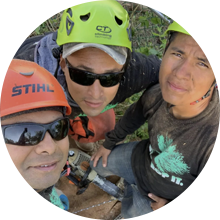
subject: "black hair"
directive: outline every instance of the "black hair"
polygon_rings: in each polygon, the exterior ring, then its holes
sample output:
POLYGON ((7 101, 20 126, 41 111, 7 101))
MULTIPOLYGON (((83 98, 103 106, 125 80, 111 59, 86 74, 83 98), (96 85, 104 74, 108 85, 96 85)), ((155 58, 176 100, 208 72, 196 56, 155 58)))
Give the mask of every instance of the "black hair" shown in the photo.
POLYGON ((164 55, 166 51, 167 50, 171 43, 172 42, 173 42, 179 32, 170 32, 168 36, 167 43, 164 51, 164 55))

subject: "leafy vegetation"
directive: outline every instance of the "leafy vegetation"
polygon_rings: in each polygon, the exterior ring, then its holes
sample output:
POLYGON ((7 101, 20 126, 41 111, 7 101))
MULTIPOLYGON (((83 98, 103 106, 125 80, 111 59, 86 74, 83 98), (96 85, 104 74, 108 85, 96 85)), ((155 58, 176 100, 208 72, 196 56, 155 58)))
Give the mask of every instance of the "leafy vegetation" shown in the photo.
MULTIPOLYGON (((132 33, 133 47, 137 53, 138 52, 139 52, 144 54, 148 56, 151 55, 155 55, 159 57, 160 58, 162 58, 164 49, 166 45, 166 37, 164 36, 164 32, 167 28, 168 24, 151 11, 150 8, 147 8, 142 6, 142 8, 138 11, 136 11, 136 14, 131 17, 132 22, 131 23, 132 25, 131 30, 132 28, 132 33)), ((141 7, 139 4, 137 7, 141 7)))

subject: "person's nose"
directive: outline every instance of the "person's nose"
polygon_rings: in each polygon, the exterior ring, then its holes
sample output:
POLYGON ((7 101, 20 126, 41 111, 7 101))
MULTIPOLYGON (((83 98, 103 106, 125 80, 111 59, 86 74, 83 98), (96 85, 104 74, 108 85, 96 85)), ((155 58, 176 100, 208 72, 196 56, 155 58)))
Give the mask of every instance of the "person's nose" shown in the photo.
POLYGON ((181 79, 188 80, 192 79, 193 68, 193 64, 188 60, 185 59, 180 62, 176 66, 173 71, 174 71, 174 73, 178 79, 181 79))
POLYGON ((103 97, 103 87, 101 85, 99 80, 97 78, 94 83, 90 86, 89 85, 88 94, 95 99, 99 99, 102 95, 103 97))
POLYGON ((56 144, 55 140, 53 140, 51 136, 47 131, 46 133, 43 140, 37 145, 35 150, 37 154, 39 154, 52 155, 56 150, 56 144))

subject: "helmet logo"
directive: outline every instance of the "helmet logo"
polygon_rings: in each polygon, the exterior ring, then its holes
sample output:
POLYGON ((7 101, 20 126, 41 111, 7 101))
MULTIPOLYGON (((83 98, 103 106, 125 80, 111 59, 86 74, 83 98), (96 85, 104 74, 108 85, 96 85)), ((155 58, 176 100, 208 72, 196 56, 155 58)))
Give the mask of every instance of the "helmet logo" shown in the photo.
POLYGON ((12 97, 20 95, 24 93, 24 94, 40 92, 54 92, 54 90, 49 87, 53 87, 53 85, 47 84, 25 84, 27 85, 16 86, 12 88, 12 97))
POLYGON ((197 18, 193 18, 192 17, 191 22, 196 25, 201 27, 205 26, 205 22, 204 21, 197 18))
POLYGON ((112 29, 107 26, 97 26, 96 29, 97 31, 105 33, 111 33, 112 30, 110 30, 112 29))
POLYGON ((66 20, 66 27, 67 35, 71 35, 70 34, 74 25, 74 22, 70 20, 70 19, 67 15, 66 20))

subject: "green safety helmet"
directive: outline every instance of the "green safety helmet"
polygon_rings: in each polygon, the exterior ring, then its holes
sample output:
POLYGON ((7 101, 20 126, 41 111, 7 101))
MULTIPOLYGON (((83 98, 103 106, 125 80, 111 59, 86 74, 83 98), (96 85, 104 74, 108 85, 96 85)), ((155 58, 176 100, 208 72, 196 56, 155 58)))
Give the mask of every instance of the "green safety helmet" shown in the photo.
POLYGON ((129 29, 129 17, 127 12, 121 5, 121 4, 114 0, 104 0, 100 1, 95 1, 82 4, 74 6, 65 10, 63 13, 60 24, 57 34, 57 39, 56 41, 59 46, 70 43, 92 43, 97 44, 117 46, 129 48, 130 52, 132 50, 131 45, 131 35, 129 29))
POLYGON ((174 31, 180 32, 200 39, 208 42, 215 45, 215 46, 220 47, 220 0, 192 0, 185 3, 181 8, 178 15, 170 25, 166 31, 168 33, 174 31))

